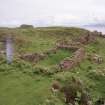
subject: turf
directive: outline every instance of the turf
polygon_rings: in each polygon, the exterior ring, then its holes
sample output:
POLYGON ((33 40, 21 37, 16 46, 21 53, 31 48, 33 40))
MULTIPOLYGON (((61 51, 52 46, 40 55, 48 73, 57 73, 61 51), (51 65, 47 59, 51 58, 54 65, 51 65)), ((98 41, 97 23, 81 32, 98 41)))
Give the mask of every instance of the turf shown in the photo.
MULTIPOLYGON (((3 31, 7 33, 12 32, 14 37, 17 39, 14 43, 15 49, 15 56, 13 64, 10 65, 6 64, 5 57, 3 57, 0 61, 0 105, 64 105, 66 104, 55 95, 51 93, 51 85, 53 81, 53 80, 58 79, 62 81, 63 80, 69 78, 73 76, 80 78, 84 83, 87 88, 89 88, 89 91, 91 95, 93 101, 95 101, 100 97, 105 97, 105 77, 101 74, 97 74, 101 69, 105 69, 105 62, 99 65, 91 62, 87 59, 85 60, 77 67, 65 72, 59 72, 51 76, 32 73, 36 70, 35 69, 36 65, 34 65, 28 62, 17 59, 20 54, 36 52, 43 52, 54 47, 56 43, 56 41, 64 39, 69 40, 73 39, 85 34, 87 30, 77 28, 57 27, 47 27, 43 28, 25 29, 15 28, 17 29, 0 29, 0 38, 2 38, 1 34, 3 31)), ((41 61, 36 64, 42 67, 48 67, 50 70, 50 67, 56 64, 57 64, 66 57, 71 56, 72 56, 72 52, 64 50, 59 50, 56 54, 52 54, 50 55, 45 59, 41 61)), ((103 57, 104 61, 105 59, 105 39, 98 37, 97 39, 97 43, 92 43, 85 46, 85 48, 87 52, 87 54, 91 54, 95 52, 103 57)))
POLYGON ((46 56, 46 59, 40 61, 40 63, 39 61, 37 65, 40 65, 45 67, 48 66, 53 66, 58 64, 64 59, 67 57, 70 57, 71 56, 73 52, 71 51, 72 52, 65 50, 59 50, 54 54, 49 54, 47 58, 46 56))

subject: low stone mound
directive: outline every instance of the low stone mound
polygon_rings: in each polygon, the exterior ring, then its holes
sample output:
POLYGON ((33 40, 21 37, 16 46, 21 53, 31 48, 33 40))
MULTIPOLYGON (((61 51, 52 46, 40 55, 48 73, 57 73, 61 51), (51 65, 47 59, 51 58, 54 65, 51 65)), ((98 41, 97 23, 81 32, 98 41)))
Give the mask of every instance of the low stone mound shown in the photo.
POLYGON ((92 54, 94 55, 90 55, 88 56, 89 60, 90 60, 95 63, 100 64, 104 63, 103 62, 103 57, 97 54, 92 54))
POLYGON ((88 32, 87 34, 83 36, 78 39, 77 40, 82 44, 87 44, 93 42, 97 41, 96 40, 96 34, 95 36, 93 32, 88 32))
POLYGON ((27 54, 20 56, 20 58, 26 61, 33 62, 35 63, 39 61, 40 60, 44 59, 45 57, 45 55, 43 54, 33 53, 35 54, 27 54))

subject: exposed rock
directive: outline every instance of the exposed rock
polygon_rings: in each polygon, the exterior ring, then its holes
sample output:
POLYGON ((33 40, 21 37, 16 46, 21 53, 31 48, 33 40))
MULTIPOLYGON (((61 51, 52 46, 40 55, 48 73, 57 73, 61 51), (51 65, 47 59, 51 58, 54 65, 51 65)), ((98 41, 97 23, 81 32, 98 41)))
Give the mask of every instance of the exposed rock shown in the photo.
POLYGON ((96 63, 99 64, 103 63, 103 58, 99 55, 95 54, 91 56, 91 60, 96 63))

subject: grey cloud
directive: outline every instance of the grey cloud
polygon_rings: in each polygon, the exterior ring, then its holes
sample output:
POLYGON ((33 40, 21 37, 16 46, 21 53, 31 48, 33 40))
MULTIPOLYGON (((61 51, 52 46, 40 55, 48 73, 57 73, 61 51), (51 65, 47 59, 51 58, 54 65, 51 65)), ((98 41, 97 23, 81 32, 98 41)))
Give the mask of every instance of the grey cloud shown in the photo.
POLYGON ((105 16, 105 11, 104 13, 105 7, 105 1, 95 0, 0 0, 0 25, 5 25, 3 26, 10 25, 18 25, 24 23, 39 25, 43 24, 48 25, 57 25, 70 24, 68 23, 75 24, 83 24, 90 23, 94 21, 100 21, 104 20, 105 16))

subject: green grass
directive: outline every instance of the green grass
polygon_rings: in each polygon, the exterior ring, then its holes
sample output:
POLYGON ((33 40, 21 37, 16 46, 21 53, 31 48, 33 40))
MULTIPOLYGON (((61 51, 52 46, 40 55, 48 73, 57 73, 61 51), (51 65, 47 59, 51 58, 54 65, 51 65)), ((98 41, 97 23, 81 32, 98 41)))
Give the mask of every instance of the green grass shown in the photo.
POLYGON ((100 97, 105 97, 105 76, 99 75, 95 72, 93 71, 100 71, 101 69, 105 69, 105 39, 101 38, 97 38, 97 43, 92 43, 88 45, 84 46, 87 52, 87 54, 91 54, 95 52, 103 57, 104 61, 102 64, 97 64, 93 63, 86 59, 77 67, 65 72, 60 72, 56 73, 51 76, 32 73, 35 71, 35 67, 38 66, 49 68, 49 70, 53 70, 50 67, 57 64, 66 57, 71 56, 72 52, 65 50, 60 50, 55 54, 51 54, 45 59, 39 62, 37 63, 39 64, 34 65, 28 62, 17 59, 18 55, 26 53, 39 52, 43 52, 54 47, 56 43, 56 41, 64 39, 69 40, 79 37, 80 35, 84 35, 87 31, 82 29, 76 28, 56 27, 48 27, 44 28, 26 29, 0 29, 0 36, 1 38, 2 31, 9 33, 13 33, 14 37, 17 38, 17 39, 14 46, 15 46, 15 58, 14 63, 10 65, 6 64, 5 59, 0 60, 0 105, 61 105, 65 105, 63 101, 52 93, 50 89, 52 84, 53 80, 58 79, 62 81, 71 77, 74 76, 81 79, 89 90, 90 93, 93 101, 95 101, 100 97), (50 104, 46 104, 46 100, 50 100, 50 104))
POLYGON ((12 73, 5 75, 7 74, 4 74, 0 73, 0 104, 3 105, 39 105, 41 102, 41 105, 44 101, 45 100, 50 96, 51 96, 50 89, 51 80, 45 77, 38 76, 36 75, 33 77, 31 77, 20 72, 10 72, 12 73))
POLYGON ((72 54, 73 53, 67 50, 59 50, 54 54, 49 54, 47 58, 43 60, 40 61, 40 63, 39 61, 37 65, 40 65, 45 67, 48 66, 53 66, 60 63, 61 61, 62 60, 67 57, 70 57, 72 54))

